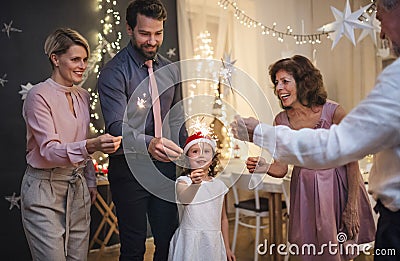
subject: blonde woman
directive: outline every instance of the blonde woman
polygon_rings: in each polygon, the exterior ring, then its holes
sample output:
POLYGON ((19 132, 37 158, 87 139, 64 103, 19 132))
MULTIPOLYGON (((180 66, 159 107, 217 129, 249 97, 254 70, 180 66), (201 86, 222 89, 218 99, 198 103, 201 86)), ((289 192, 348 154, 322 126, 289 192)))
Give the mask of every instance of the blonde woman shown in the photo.
POLYGON ((27 130, 27 168, 21 186, 22 221, 33 260, 86 260, 88 250, 90 215, 90 207, 97 194, 95 174, 90 155, 98 150, 107 153, 112 153, 119 147, 122 137, 114 137, 108 134, 102 135, 96 138, 87 139, 89 123, 89 95, 87 91, 75 85, 80 82, 86 69, 89 52, 89 46, 86 39, 77 32, 68 28, 60 28, 47 37, 44 48, 52 66, 52 76, 43 82, 37 84, 30 90, 24 103, 23 112, 27 130))

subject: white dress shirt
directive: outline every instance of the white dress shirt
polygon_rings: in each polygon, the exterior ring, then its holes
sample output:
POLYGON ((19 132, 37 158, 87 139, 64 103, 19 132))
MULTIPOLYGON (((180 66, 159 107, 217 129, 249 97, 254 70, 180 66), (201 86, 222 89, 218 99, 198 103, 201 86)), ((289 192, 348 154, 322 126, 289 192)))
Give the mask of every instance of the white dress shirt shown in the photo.
POLYGON ((376 200, 380 200, 390 211, 396 211, 400 209, 400 59, 397 59, 380 74, 374 88, 368 96, 343 119, 339 125, 334 125, 329 129, 320 129, 314 130, 310 129, 292 130, 286 126, 272 126, 261 123, 255 128, 253 137, 254 143, 270 151, 275 160, 290 164, 312 168, 327 168, 345 164, 349 162, 358 160, 369 154, 376 154, 369 178, 369 191, 376 200))

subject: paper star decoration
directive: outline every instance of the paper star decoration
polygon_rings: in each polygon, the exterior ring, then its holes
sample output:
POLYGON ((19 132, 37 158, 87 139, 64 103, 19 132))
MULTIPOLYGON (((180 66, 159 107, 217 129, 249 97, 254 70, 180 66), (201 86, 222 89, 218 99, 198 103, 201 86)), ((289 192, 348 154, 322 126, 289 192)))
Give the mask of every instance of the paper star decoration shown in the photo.
POLYGON ((357 19, 369 8, 370 4, 354 12, 352 12, 349 4, 349 0, 347 0, 345 8, 343 12, 341 12, 337 9, 331 5, 331 9, 336 21, 325 25, 318 29, 318 31, 331 32, 329 37, 333 40, 332 49, 333 49, 344 34, 351 42, 352 40, 353 45, 356 45, 355 41, 354 30, 355 28, 364 29, 371 29, 372 26, 357 19))
POLYGON ((166 53, 169 58, 173 57, 171 56, 176 56, 176 52, 175 54, 176 50, 176 48, 170 48, 167 53, 166 53))
POLYGON ((5 82, 6 83, 9 81, 5 79, 7 76, 7 74, 4 74, 3 77, 0 78, 0 86, 1 84, 3 88, 5 86, 5 82))
POLYGON ((231 68, 223 67, 225 68, 221 68, 220 72, 220 76, 225 83, 225 81, 227 82, 230 77, 231 79, 232 72, 231 68))
POLYGON ((371 28, 367 28, 362 31, 357 41, 358 42, 359 42, 365 38, 368 34, 370 36, 375 46, 377 46, 377 33, 379 33, 381 29, 380 27, 380 23, 376 18, 376 12, 373 12, 371 16, 366 15, 368 14, 363 15, 366 16, 366 20, 365 22, 371 26, 371 28))
POLYGON ((10 32, 22 32, 22 30, 15 28, 12 27, 12 25, 13 21, 11 19, 11 21, 8 25, 5 23, 3 23, 4 27, 2 30, 2 32, 6 33, 9 39, 10 37, 10 32))
POLYGON ((233 60, 232 62, 231 53, 224 53, 222 61, 222 65, 223 65, 220 70, 219 75, 221 77, 223 82, 230 82, 230 79, 234 70, 234 66, 233 66, 236 61, 237 60, 233 60))
POLYGON ((231 78, 234 71, 234 63, 238 60, 232 60, 231 54, 230 52, 228 53, 225 52, 223 56, 223 58, 221 58, 222 63, 222 67, 220 69, 219 74, 219 78, 221 82, 229 84, 228 85, 228 86, 232 93, 233 95, 233 91, 231 83, 231 78))
POLYGON ((231 54, 232 56, 231 52, 228 53, 224 52, 223 59, 226 64, 227 67, 233 67, 233 66, 237 60, 232 60, 231 54))
POLYGON ((19 210, 20 208, 20 207, 18 203, 18 202, 21 198, 20 196, 16 197, 16 193, 14 192, 12 196, 6 196, 5 199, 10 202, 10 205, 9 210, 12 210, 15 205, 19 210))
POLYGON ((26 85, 20 85, 21 87, 21 91, 19 91, 19 94, 22 96, 21 99, 24 100, 26 99, 27 94, 29 91, 33 86, 31 83, 27 83, 26 85))

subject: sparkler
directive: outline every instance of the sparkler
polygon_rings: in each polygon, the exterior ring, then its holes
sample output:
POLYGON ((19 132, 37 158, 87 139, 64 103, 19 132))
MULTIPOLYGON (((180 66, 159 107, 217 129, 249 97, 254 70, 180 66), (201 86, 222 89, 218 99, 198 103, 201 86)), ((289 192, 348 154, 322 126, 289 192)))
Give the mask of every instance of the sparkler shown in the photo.
POLYGON ((147 102, 143 99, 139 97, 137 97, 137 104, 138 108, 142 109, 145 108, 145 102, 147 102))
POLYGON ((146 93, 143 93, 143 98, 137 97, 137 105, 139 109, 142 109, 146 107, 146 93))
POLYGON ((193 133, 197 133, 198 132, 202 133, 202 135, 207 136, 213 136, 214 134, 214 133, 211 127, 209 126, 204 122, 203 123, 204 117, 203 115, 201 118, 197 117, 193 120, 191 126, 190 125, 189 129, 193 130, 193 133))

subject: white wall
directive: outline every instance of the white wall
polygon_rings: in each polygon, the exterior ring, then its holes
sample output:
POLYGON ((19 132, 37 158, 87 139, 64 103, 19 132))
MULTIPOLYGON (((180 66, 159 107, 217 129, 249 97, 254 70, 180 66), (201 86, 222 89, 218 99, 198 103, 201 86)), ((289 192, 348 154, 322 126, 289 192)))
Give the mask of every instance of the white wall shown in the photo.
MULTIPOLYGON (((268 65, 285 56, 296 53, 304 55, 311 59, 315 58, 317 67, 321 70, 328 93, 329 98, 338 102, 348 111, 354 107, 361 100, 365 97, 373 86, 377 74, 380 70, 380 65, 381 61, 377 57, 375 48, 371 39, 367 37, 355 46, 347 38, 343 37, 332 51, 332 41, 323 36, 321 44, 312 45, 308 44, 302 45, 296 45, 294 40, 286 37, 283 43, 278 42, 277 39, 269 36, 257 36, 259 46, 257 49, 260 53, 261 60, 264 60, 264 66, 260 63, 258 75, 263 74, 264 78, 257 78, 261 84, 271 85, 268 76, 265 72, 268 65)), ((282 0, 276 1, 254 0, 256 7, 254 15, 261 22, 266 25, 272 25, 275 21, 283 32, 288 24, 293 28, 294 32, 301 33, 303 29, 302 22, 304 20, 304 30, 307 35, 316 32, 318 28, 335 20, 331 11, 330 6, 334 6, 339 10, 344 11, 345 0, 326 0, 322 1, 314 0, 282 0)), ((368 4, 369 0, 355 0, 350 3, 353 11, 368 4)), ((355 32, 357 38, 361 31, 358 28, 355 32)))
MULTIPOLYGON (((207 18, 208 30, 212 31, 213 42, 216 53, 215 59, 220 59, 223 49, 231 51, 233 58, 238 60, 235 65, 249 74, 263 89, 270 102, 274 113, 280 112, 280 108, 276 98, 272 92, 268 72, 268 66, 281 58, 301 53, 311 59, 315 58, 317 67, 321 70, 328 93, 330 99, 337 101, 348 111, 354 107, 361 100, 365 97, 373 86, 377 74, 381 69, 381 61, 376 55, 376 51, 371 39, 367 37, 355 46, 347 38, 343 37, 332 51, 331 49, 332 41, 323 36, 321 44, 296 45, 294 39, 286 37, 283 43, 279 42, 276 37, 261 34, 260 28, 248 28, 242 25, 233 17, 231 8, 224 10, 217 5, 217 0, 205 0, 201 1, 187 1, 190 10, 195 12, 200 10, 206 13, 202 16, 207 18), (228 22, 227 29, 222 31, 226 34, 226 42, 215 41, 222 38, 218 33, 218 26, 222 27, 218 15, 228 22)), ((278 30, 285 31, 288 24, 292 27, 294 33, 304 33, 308 34, 315 33, 319 27, 335 20, 329 6, 333 6, 343 12, 346 0, 237 0, 238 7, 255 20, 269 26, 276 22, 278 30)), ((368 4, 370 0, 355 0, 349 2, 353 11, 368 4)), ((263 100, 255 96, 252 102, 255 108, 262 106, 263 100)), ((361 31, 358 28, 355 32, 357 38, 361 31)), ((273 119, 262 119, 271 122, 273 119)), ((195 29, 200 29, 198 23, 195 29)))

